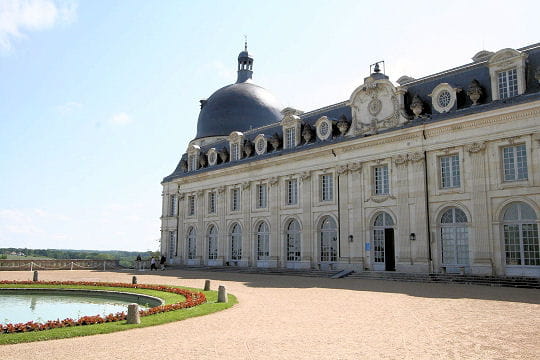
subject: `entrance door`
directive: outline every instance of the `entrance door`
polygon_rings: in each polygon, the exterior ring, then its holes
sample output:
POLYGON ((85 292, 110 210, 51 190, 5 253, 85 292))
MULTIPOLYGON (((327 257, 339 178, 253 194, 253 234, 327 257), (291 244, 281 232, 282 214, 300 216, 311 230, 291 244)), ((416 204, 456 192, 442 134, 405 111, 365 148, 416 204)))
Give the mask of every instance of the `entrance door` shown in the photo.
POLYGON ((388 228, 384 230, 385 254, 384 252, 385 262, 385 271, 395 271, 395 262, 394 239, 394 228, 388 228))

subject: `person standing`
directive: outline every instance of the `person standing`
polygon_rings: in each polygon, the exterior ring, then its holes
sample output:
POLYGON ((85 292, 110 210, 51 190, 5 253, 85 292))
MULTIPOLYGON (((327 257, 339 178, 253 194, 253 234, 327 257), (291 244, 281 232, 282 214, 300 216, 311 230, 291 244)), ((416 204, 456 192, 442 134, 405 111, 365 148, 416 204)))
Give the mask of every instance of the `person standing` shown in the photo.
POLYGON ((163 255, 162 254, 160 261, 161 269, 162 271, 165 270, 166 257, 163 255))
POLYGON ((152 270, 156 270, 157 272, 156 261, 155 259, 152 255, 151 262, 151 266, 150 268, 151 272, 152 270))
POLYGON ((136 259, 137 266, 137 270, 140 271, 141 269, 141 262, 142 260, 140 254, 139 254, 136 259))

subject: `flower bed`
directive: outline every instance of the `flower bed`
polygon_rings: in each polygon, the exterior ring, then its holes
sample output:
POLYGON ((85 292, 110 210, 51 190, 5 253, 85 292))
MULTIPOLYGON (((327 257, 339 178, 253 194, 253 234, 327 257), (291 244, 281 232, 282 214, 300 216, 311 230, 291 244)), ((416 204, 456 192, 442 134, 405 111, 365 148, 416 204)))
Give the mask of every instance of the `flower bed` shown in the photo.
MULTIPOLYGON (((21 281, 0 281, 0 284, 64 285, 75 286, 73 285, 94 286, 126 288, 132 288, 152 290, 168 292, 184 296, 186 300, 181 302, 153 307, 149 309, 139 311, 140 317, 171 311, 193 307, 205 303, 206 299, 205 295, 202 293, 179 288, 156 285, 135 284, 102 282, 88 282, 60 281, 45 282, 21 281)), ((51 320, 44 323, 32 322, 0 325, 0 333, 15 333, 46 330, 50 329, 103 323, 126 320, 127 316, 126 312, 120 312, 115 314, 109 314, 105 316, 84 316, 76 320, 69 318, 62 320, 51 320)))

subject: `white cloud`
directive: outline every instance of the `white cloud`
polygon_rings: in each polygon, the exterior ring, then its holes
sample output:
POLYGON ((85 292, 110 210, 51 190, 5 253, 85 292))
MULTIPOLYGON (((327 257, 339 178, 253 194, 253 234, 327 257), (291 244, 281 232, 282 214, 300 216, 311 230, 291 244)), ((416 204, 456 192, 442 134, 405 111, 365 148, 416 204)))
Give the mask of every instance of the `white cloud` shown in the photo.
POLYGON ((68 24, 73 22, 76 18, 77 4, 72 1, 46 0, 2 0, 0 3, 0 49, 9 50, 12 48, 12 41, 17 38, 25 38, 27 32, 45 30, 53 27, 58 24, 68 24))
POLYGON ((123 112, 115 114, 109 119, 109 121, 110 123, 118 125, 124 125, 128 124, 132 122, 132 118, 127 114, 123 112))

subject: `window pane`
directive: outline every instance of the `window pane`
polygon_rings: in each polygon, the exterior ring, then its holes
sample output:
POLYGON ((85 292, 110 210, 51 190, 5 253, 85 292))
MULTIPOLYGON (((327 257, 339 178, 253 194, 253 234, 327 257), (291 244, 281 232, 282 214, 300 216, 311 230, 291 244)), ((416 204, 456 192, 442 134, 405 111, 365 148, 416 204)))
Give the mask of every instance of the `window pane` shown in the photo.
POLYGON ((540 265, 540 249, 538 235, 537 224, 523 224, 522 227, 523 249, 524 251, 524 265, 540 265))
POLYGON ((505 255, 506 253, 506 264, 511 265, 521 265, 520 247, 519 234, 519 225, 504 225, 505 255))
POLYGON ((385 195, 389 194, 389 186, 388 171, 388 167, 386 166, 382 166, 378 167, 375 167, 375 194, 378 195, 385 195))

